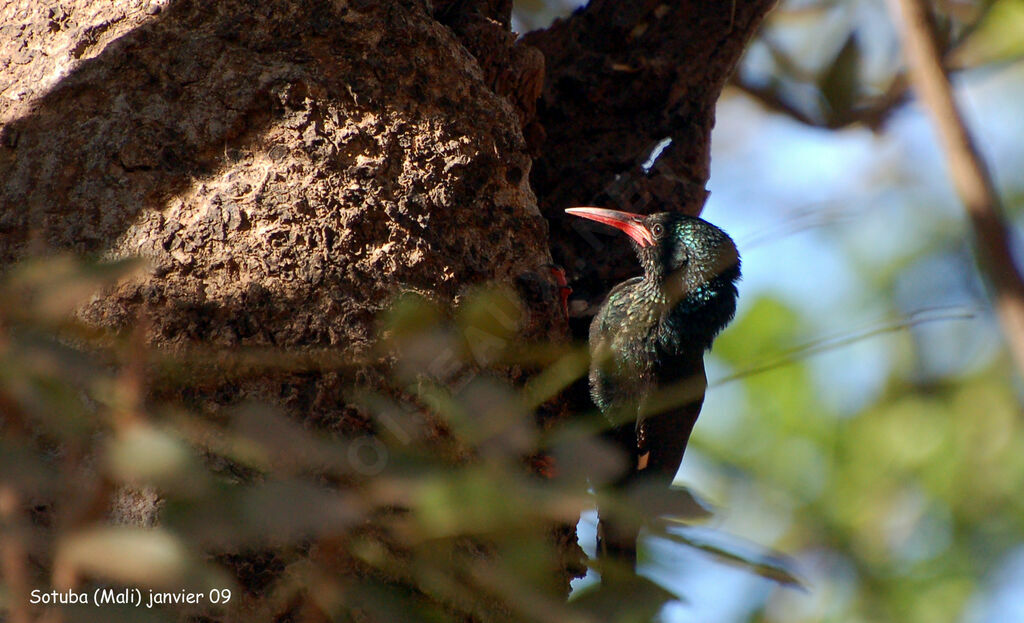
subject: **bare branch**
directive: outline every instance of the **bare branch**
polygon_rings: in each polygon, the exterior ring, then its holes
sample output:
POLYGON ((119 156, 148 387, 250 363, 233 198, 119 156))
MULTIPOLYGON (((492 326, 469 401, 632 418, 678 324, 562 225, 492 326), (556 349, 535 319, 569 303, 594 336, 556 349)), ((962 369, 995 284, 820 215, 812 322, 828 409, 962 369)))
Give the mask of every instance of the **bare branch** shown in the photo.
MULTIPOLYGON (((837 110, 829 109, 816 114, 803 108, 786 97, 785 90, 774 84, 758 84, 737 72, 731 77, 729 84, 761 103, 768 110, 782 114, 808 126, 835 130, 854 125, 863 125, 876 132, 881 131, 892 115, 909 100, 911 86, 906 72, 900 71, 892 76, 884 93, 860 99, 850 108, 837 110)), ((987 0, 976 12, 972 20, 959 31, 954 39, 939 45, 941 62, 948 73, 956 73, 979 68, 965 64, 958 54, 980 27, 994 2, 987 0)), ((814 85, 819 79, 815 73, 804 70, 772 37, 769 24, 765 24, 758 36, 761 43, 767 47, 781 75, 806 85, 814 85)), ((985 65, 985 69, 998 69, 1024 60, 1022 56, 992 62, 985 65)), ((792 15, 809 9, 787 9, 783 13, 792 15)), ((820 12, 825 6, 817 5, 809 11, 820 12)))
POLYGON ((1010 243, 1010 237, 1002 206, 989 172, 971 137, 956 103, 945 71, 941 62, 931 15, 924 0, 890 0, 890 6, 901 32, 910 79, 939 134, 954 186, 964 205, 972 225, 976 252, 980 270, 993 289, 996 311, 1019 372, 1024 373, 1024 283, 1014 261, 1010 243))

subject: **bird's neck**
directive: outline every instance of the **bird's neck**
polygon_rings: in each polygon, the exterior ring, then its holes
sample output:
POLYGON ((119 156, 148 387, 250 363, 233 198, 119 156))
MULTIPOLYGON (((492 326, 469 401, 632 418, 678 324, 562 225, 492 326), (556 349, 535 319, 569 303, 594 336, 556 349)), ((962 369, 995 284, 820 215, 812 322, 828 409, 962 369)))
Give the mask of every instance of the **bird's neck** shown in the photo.
POLYGON ((661 275, 646 273, 638 288, 644 297, 652 306, 650 331, 662 350, 668 353, 700 353, 709 348, 715 336, 733 316, 735 309, 735 287, 724 277, 719 277, 693 288, 685 289, 670 283, 661 275))

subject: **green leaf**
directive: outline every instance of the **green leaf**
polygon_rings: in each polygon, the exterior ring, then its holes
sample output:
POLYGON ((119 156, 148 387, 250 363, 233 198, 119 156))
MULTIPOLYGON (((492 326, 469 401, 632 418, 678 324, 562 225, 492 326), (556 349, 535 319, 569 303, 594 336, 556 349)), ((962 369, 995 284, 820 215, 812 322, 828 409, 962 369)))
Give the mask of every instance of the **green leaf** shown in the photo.
POLYGON ((135 258, 108 262, 88 262, 71 255, 60 255, 46 258, 28 260, 13 267, 0 286, 0 308, 7 315, 17 318, 30 319, 37 324, 50 324, 65 321, 78 309, 105 287, 111 286, 143 268, 145 263, 135 258))
POLYGON ((228 580, 203 564, 179 537, 163 529, 148 529, 120 526, 102 526, 67 535, 58 543, 54 572, 58 585, 65 581, 72 583, 83 576, 94 577, 129 585, 138 585, 178 590, 185 588, 223 587, 228 580))
POLYGON ((855 32, 851 30, 844 44, 827 70, 819 77, 818 88, 827 102, 829 109, 825 111, 826 118, 846 118, 858 101, 860 76, 861 53, 855 32))
POLYGON ((783 585, 806 590, 805 586, 797 577, 795 570, 796 562, 782 553, 767 551, 749 551, 761 549, 757 546, 743 542, 731 535, 716 534, 716 538, 727 538, 732 542, 728 544, 716 544, 689 531, 677 528, 670 528, 656 533, 656 535, 686 546, 691 547, 708 554, 722 561, 747 570, 757 575, 777 582, 783 585))
POLYGON ((574 594, 570 605, 592 617, 596 621, 602 621, 612 623, 650 623, 667 602, 677 599, 678 597, 647 578, 623 571, 614 581, 607 581, 574 594))
POLYGON ((154 485, 163 492, 188 496, 198 495, 207 490, 209 486, 206 473, 195 454, 181 439, 167 431, 144 424, 140 424, 121 431, 108 443, 106 458, 108 471, 115 479, 131 485, 154 485))
POLYGON ((983 17, 982 21, 966 42, 956 52, 956 64, 974 66, 1019 60, 1024 54, 1024 0, 1000 0, 993 4, 983 17))

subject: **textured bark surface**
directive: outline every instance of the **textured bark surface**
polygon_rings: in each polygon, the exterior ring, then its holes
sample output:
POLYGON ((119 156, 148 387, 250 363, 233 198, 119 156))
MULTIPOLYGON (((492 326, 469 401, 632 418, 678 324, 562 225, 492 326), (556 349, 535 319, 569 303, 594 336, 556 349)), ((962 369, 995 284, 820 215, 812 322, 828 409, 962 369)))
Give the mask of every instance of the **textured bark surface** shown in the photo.
POLYGON ((596 205, 643 213, 678 211, 698 216, 707 197, 706 185, 710 171, 710 140, 716 101, 745 47, 775 0, 709 2, 692 0, 678 2, 594 0, 571 17, 525 37, 525 42, 543 51, 548 69, 537 115, 548 136, 542 153, 535 162, 531 180, 543 213, 551 222, 552 254, 569 271, 577 297, 598 304, 610 285, 620 281, 637 268, 628 244, 604 244, 606 237, 581 236, 579 231, 595 229, 563 214, 563 209, 577 205, 596 205), (667 138, 671 141, 647 173, 642 167, 656 146, 667 138))
MULTIPOLYGON (((486 281, 546 283, 546 228, 527 180, 530 167, 515 108, 486 85, 480 65, 421 2, 345 3, 234 0, 161 4, 52 3, 50 8, 28 1, 5 7, 5 79, 0 179, 0 257, 4 261, 61 250, 114 256, 143 255, 153 270, 92 304, 83 315, 99 325, 124 329, 146 315, 154 344, 164 345, 326 347, 357 356, 372 342, 375 315, 401 291, 415 291, 453 302, 467 285, 486 281)), ((338 376, 329 373, 268 379, 228 390, 227 402, 246 394, 275 398, 295 413, 346 430, 338 376)), ((542 288, 531 297, 524 337, 555 338, 562 332, 554 296, 542 288)))
MULTIPOLYGON (((554 257, 569 269, 582 300, 597 303, 610 284, 635 265, 625 244, 594 252, 593 238, 571 228, 561 209, 590 202, 644 212, 678 209, 697 214, 704 200, 715 102, 743 47, 772 1, 678 2, 596 0, 585 10, 519 42, 508 32, 510 0, 217 0, 0 0, 0 268, 22 258, 65 251, 112 257, 143 255, 151 269, 91 302, 81 315, 95 325, 127 330, 144 318, 150 342, 162 348, 264 346, 294 349, 325 348, 356 358, 372 343, 376 315, 403 289, 455 303, 467 285, 495 281, 516 287, 526 302, 523 339, 563 339, 567 328, 546 264, 554 257), (673 141, 648 177, 639 166, 662 138, 673 141)), ((274 402, 295 416, 343 432, 363 429, 367 422, 341 398, 346 381, 333 371, 312 371, 259 376, 198 389, 189 398, 210 411, 249 397, 274 402)), ((558 537, 574 548, 570 529, 558 537)))
POLYGON ((484 85, 478 64, 419 3, 372 3, 335 10, 318 2, 230 2, 176 3, 152 17, 142 8, 117 18, 80 15, 82 38, 99 22, 136 23, 132 31, 87 55, 68 50, 69 58, 44 74, 64 73, 56 87, 32 102, 6 110, 0 175, 4 176, 1 251, 5 261, 33 252, 61 249, 122 255, 141 253, 154 263, 153 276, 126 286, 91 310, 92 319, 123 325, 144 306, 154 320, 155 339, 160 343, 199 340, 221 344, 320 345, 358 349, 367 342, 371 318, 400 287, 429 292, 450 300, 467 284, 495 278, 507 282, 548 262, 544 226, 528 184, 529 166, 514 109, 484 85))

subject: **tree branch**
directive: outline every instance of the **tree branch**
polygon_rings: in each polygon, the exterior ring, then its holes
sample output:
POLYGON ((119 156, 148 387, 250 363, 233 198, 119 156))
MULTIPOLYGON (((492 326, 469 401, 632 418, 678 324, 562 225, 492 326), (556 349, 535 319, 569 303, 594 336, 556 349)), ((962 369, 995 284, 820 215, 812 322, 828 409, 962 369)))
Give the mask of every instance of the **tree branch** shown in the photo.
POLYGON ((989 172, 971 137, 954 99, 949 82, 941 62, 930 12, 923 0, 890 0, 890 6, 901 32, 911 81, 939 134, 954 186, 964 205, 971 223, 980 270, 993 289, 996 310, 1019 373, 1024 374, 1024 283, 1014 261, 1008 229, 1000 200, 989 172))
POLYGON ((875 132, 882 129, 893 113, 907 101, 909 93, 909 86, 905 76, 901 74, 895 77, 886 92, 870 100, 863 105, 845 110, 829 111, 827 115, 819 117, 790 102, 777 87, 756 85, 738 75, 734 76, 729 85, 756 100, 769 110, 789 117, 808 126, 834 130, 838 130, 853 125, 862 124, 875 132))
POLYGON ((642 213, 673 210, 698 215, 704 205, 710 158, 710 136, 717 99, 749 40, 775 0, 739 0, 732 2, 633 0, 592 0, 585 8, 545 30, 527 34, 524 42, 541 50, 546 60, 545 80, 537 114, 548 138, 530 176, 541 209, 551 224, 552 256, 570 272, 577 295, 603 294, 621 266, 633 266, 628 245, 609 245, 596 253, 592 242, 608 240, 592 235, 587 242, 562 213, 563 208, 594 202, 642 213), (670 159, 651 173, 642 167, 656 145, 665 138, 672 140, 670 159))
MULTIPOLYGON (((817 114, 786 97, 786 90, 777 84, 759 83, 744 77, 741 72, 736 72, 732 77, 729 84, 761 103, 768 110, 788 116, 798 122, 814 127, 835 130, 854 125, 863 125, 876 132, 881 130, 893 114, 905 104, 910 97, 911 84, 905 71, 901 70, 893 74, 884 93, 869 97, 863 94, 854 101, 852 106, 839 109, 826 108, 817 114)), ((952 40, 937 41, 941 62, 949 75, 976 68, 957 60, 958 53, 977 31, 994 3, 990 1, 984 4, 970 22, 963 26, 952 40)), ((813 86, 819 81, 819 75, 803 70, 770 35, 770 24, 765 24, 759 37, 761 43, 768 48, 776 64, 777 74, 801 84, 813 86)), ((987 66, 1015 63, 1022 59, 1008 59, 991 63, 987 66)), ((782 12, 792 14, 804 9, 791 10, 782 12)))

